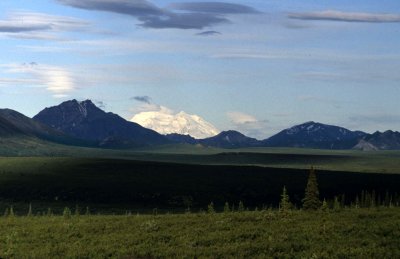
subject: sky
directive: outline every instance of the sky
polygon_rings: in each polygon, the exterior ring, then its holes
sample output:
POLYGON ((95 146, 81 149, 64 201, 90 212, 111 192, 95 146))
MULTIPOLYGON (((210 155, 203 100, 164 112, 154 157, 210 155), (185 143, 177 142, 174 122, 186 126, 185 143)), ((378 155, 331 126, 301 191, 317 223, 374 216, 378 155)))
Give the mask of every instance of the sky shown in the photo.
POLYGON ((0 8, 0 107, 13 109, 32 117, 45 107, 53 106, 70 99, 84 100, 90 99, 102 109, 119 114, 128 120, 140 112, 166 110, 171 113, 184 112, 202 117, 220 130, 233 129, 262 140, 285 128, 308 121, 315 121, 373 133, 377 130, 400 130, 400 2, 396 0, 346 0, 305 1, 299 0, 201 1, 179 0, 174 1, 146 0, 1 0, 0 8))

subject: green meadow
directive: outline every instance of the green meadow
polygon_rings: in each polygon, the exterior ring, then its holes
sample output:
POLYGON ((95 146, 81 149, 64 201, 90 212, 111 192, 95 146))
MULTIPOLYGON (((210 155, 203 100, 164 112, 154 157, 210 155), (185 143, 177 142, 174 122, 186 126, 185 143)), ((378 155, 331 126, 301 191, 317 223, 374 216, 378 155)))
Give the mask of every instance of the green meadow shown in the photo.
POLYGON ((0 218, 0 257, 5 258, 400 258, 400 208, 375 208, 373 209, 346 209, 311 212, 294 210, 284 213, 274 210, 268 210, 216 213, 195 213, 152 215, 130 214, 115 216, 87 215, 57 216, 52 215, 38 216, 9 216, 0 218))

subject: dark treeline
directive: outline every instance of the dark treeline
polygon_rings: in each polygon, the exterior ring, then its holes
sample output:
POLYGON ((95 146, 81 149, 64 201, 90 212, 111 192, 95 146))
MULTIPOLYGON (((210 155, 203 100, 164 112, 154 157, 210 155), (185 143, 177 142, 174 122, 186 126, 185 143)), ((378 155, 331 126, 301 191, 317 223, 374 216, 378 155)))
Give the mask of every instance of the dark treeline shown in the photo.
MULTIPOLYGON (((296 207, 301 207, 305 192, 309 170, 267 168, 251 166, 211 166, 187 165, 147 162, 123 161, 117 161, 113 163, 107 160, 101 161, 94 160, 69 167, 57 168, 43 168, 39 173, 22 173, 2 172, 0 184, 0 202, 7 203, 42 203, 66 204, 86 206, 86 204, 100 204, 104 207, 122 206, 157 208, 205 208, 212 201, 215 207, 222 210, 225 203, 234 204, 242 201, 247 207, 252 208, 265 206, 278 208, 283 187, 285 185, 291 201, 296 207)), ((317 169, 317 175, 320 199, 329 202, 334 201, 335 197, 344 205, 350 205, 358 200, 359 206, 366 206, 370 203, 381 204, 398 204, 400 200, 400 175, 325 171, 317 169)))

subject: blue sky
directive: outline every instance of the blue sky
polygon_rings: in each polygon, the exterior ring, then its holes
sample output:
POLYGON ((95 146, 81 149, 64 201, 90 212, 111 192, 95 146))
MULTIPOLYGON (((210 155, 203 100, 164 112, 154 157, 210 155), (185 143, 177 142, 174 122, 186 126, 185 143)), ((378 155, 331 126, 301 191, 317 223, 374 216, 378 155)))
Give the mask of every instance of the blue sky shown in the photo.
POLYGON ((42 109, 69 99, 91 99, 107 111, 111 111, 129 119, 138 112, 165 107, 176 112, 183 111, 201 116, 221 130, 236 129, 248 135, 262 139, 284 128, 311 120, 369 132, 388 129, 400 130, 400 47, 400 2, 396 0, 386 1, 301 1, 269 0, 203 2, 199 1, 113 0, 40 0, 36 1, 4 0, 0 3, 0 106, 17 110, 31 117, 42 109), (137 96, 147 96, 146 102, 137 101, 137 96))

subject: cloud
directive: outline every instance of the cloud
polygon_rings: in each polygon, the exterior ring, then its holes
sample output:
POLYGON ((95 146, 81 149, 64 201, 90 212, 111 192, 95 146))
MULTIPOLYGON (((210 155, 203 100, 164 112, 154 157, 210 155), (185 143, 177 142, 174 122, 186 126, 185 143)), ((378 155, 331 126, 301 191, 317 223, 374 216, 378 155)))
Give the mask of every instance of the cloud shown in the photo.
POLYGON ((221 33, 217 31, 203 31, 205 32, 196 33, 197 36, 210 36, 221 35, 221 33))
POLYGON ((232 111, 233 112, 228 112, 227 115, 235 129, 245 134, 246 135, 260 139, 261 139, 265 138, 265 134, 267 130, 267 120, 260 120, 253 116, 242 112, 232 111))
POLYGON ((353 22, 357 22, 380 23, 396 23, 400 22, 400 14, 388 14, 366 13, 346 12, 340 11, 328 10, 326 11, 313 12, 295 13, 289 13, 288 17, 292 19, 305 20, 323 20, 332 21, 353 22))
POLYGON ((161 16, 147 16, 139 17, 139 20, 143 22, 141 26, 145 28, 151 28, 162 29, 166 28, 187 29, 202 29, 218 24, 231 22, 226 18, 222 17, 211 14, 203 13, 188 13, 182 14, 171 13, 161 16))
POLYGON ((240 112, 228 112, 227 115, 234 124, 240 124, 253 123, 258 121, 254 116, 240 112))
POLYGON ((138 25, 144 28, 164 29, 166 28, 185 29, 202 29, 223 23, 231 22, 224 15, 241 13, 244 14, 255 14, 260 12, 249 6, 235 4, 216 2, 177 3, 169 5, 167 8, 161 8, 146 0, 89 0, 85 1, 77 0, 57 0, 61 4, 77 8, 95 11, 103 11, 133 16, 143 23, 138 25))
POLYGON ((14 12, 7 15, 6 19, 0 20, 0 34, 11 37, 26 39, 32 39, 57 40, 60 38, 55 35, 56 33, 68 31, 77 31, 83 29, 90 24, 85 21, 71 17, 50 15, 42 13, 32 12, 14 12))
POLYGON ((227 14, 255 14, 260 12, 253 8, 245 5, 229 3, 219 2, 192 2, 188 3, 174 3, 168 6, 168 7, 172 9, 184 11, 204 13, 227 14))
POLYGON ((112 12, 116 13, 129 15, 134 16, 161 15, 165 12, 164 11, 148 1, 144 0, 84 0, 86 1, 78 0, 57 0, 62 4, 73 7, 82 9, 112 12))
POLYGON ((104 101, 96 100, 95 101, 96 104, 99 108, 104 109, 105 109, 107 105, 106 104, 104 101))
POLYGON ((137 96, 129 98, 132 100, 135 100, 143 103, 150 104, 151 104, 151 97, 147 96, 137 96))
POLYGON ((53 97, 60 98, 68 96, 68 94, 76 88, 75 84, 75 80, 71 72, 64 68, 59 67, 55 66, 38 64, 34 62, 29 63, 19 64, 13 64, 3 65, 2 67, 6 68, 5 72, 9 74, 15 74, 19 76, 23 76, 25 78, 13 78, 9 81, 19 84, 25 84, 29 86, 44 87, 53 94, 53 97))

